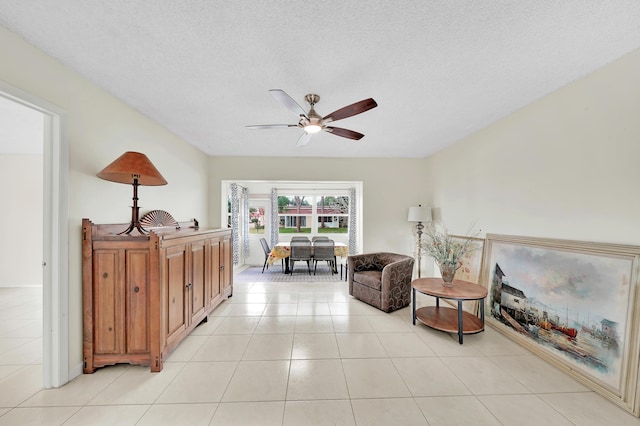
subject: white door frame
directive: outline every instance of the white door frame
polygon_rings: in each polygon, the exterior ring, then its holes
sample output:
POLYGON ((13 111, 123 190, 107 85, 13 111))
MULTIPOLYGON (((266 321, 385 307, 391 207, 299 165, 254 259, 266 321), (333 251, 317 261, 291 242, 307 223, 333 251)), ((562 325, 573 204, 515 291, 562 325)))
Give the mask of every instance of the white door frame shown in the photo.
POLYGON ((245 263, 252 263, 248 260, 252 260, 261 266, 264 264, 264 256, 262 247, 260 241, 263 237, 269 241, 270 230, 271 226, 270 211, 270 200, 266 198, 252 198, 250 194, 248 202, 249 206, 256 205, 264 207, 265 213, 265 224, 264 234, 253 234, 249 233, 249 242, 250 248, 249 252, 250 254, 249 258, 244 258, 245 263))
POLYGON ((44 113, 43 158, 43 261, 43 388, 60 387, 69 381, 69 306, 68 302, 69 286, 68 280, 69 242, 69 204, 68 200, 69 168, 68 142, 66 138, 64 112, 61 108, 6 83, 0 80, 0 95, 40 112, 44 113))

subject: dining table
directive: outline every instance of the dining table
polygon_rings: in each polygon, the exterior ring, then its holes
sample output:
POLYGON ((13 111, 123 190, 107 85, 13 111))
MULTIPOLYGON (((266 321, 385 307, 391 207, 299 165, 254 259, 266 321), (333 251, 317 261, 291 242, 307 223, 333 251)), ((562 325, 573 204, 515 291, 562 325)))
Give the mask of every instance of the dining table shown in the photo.
MULTIPOLYGON (((268 263, 271 265, 275 262, 280 260, 284 260, 285 266, 285 274, 289 274, 290 272, 289 258, 290 254, 290 242, 279 242, 273 246, 269 255, 268 263)), ((334 254, 336 258, 339 257, 343 258, 349 256, 349 247, 345 243, 335 242, 334 245, 334 254)), ((338 272, 335 269, 334 272, 338 272)))

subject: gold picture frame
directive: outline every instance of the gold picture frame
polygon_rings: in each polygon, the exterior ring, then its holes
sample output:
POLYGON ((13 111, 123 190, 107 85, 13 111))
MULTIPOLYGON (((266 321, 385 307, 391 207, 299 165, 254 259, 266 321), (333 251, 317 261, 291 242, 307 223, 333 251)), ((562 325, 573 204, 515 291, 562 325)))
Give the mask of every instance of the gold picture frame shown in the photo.
POLYGON ((593 390, 636 416, 640 415, 638 389, 639 385, 640 321, 639 295, 640 247, 625 245, 488 234, 485 243, 481 282, 488 290, 485 308, 485 323, 519 343, 546 361, 562 370, 593 390))

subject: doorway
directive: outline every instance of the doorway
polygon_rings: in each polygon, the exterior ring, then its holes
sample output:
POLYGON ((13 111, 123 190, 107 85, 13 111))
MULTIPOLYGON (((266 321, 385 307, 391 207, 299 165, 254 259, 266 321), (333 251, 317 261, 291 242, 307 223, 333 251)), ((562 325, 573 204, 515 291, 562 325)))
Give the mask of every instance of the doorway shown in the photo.
POLYGON ((250 265, 264 265, 264 251, 260 242, 260 238, 265 238, 269 243, 270 227, 270 220, 269 209, 270 201, 267 199, 249 197, 248 209, 249 211, 249 254, 244 258, 244 263, 250 265))
MULTIPOLYGON (((5 101, 11 101, 23 107, 42 114, 43 126, 41 143, 42 151, 42 230, 41 234, 42 252, 42 297, 43 303, 42 314, 42 366, 43 376, 42 384, 44 388, 58 387, 68 382, 69 376, 68 350, 69 346, 68 335, 68 203, 68 145, 63 136, 64 130, 63 110, 45 101, 19 89, 0 81, 0 97, 5 101)), ((19 176, 12 182, 19 182, 19 176)))
POLYGON ((3 206, 0 210, 0 223, 6 224, 0 244, 0 308, 2 321, 0 321, 0 363, 18 366, 25 382, 34 389, 42 387, 42 380, 36 373, 42 366, 43 349, 42 266, 43 236, 43 135, 44 117, 42 113, 0 96, 0 181, 6 183, 0 187, 0 197, 3 201, 3 206))

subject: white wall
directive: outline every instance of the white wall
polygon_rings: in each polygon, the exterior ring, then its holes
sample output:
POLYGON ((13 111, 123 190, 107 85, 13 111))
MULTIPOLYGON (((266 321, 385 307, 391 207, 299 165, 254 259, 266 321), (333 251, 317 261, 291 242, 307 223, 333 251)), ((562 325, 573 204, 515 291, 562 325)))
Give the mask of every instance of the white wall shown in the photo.
MULTIPOLYGON (((362 180, 364 184, 364 251, 389 250, 410 254, 413 246, 409 226, 406 221, 407 208, 418 203, 434 207, 434 219, 443 221, 452 233, 465 234, 473 224, 483 234, 493 233, 640 245, 640 227, 637 222, 640 208, 637 186, 640 181, 640 90, 640 51, 636 51, 601 70, 571 84, 429 158, 421 160, 266 158, 242 157, 209 159, 212 183, 221 179, 326 180, 362 180)), ((210 222, 220 223, 219 187, 212 185, 210 193, 210 222)), ((423 275, 433 273, 433 264, 424 262, 423 275)))
MULTIPOLYGON (((210 162, 210 179, 214 183, 210 188, 210 223, 220 224, 220 187, 215 184, 221 180, 343 181, 363 181, 363 242, 364 252, 379 251, 391 251, 410 254, 412 249, 411 225, 407 221, 408 207, 416 205, 424 200, 420 198, 424 161, 420 159, 379 159, 291 158, 271 157, 267 158, 247 157, 211 157, 210 162)), ((366 151, 366 141, 362 146, 366 151)))
POLYGON ((0 210, 0 223, 3 224, 2 237, 0 241, 0 287, 42 286, 43 232, 43 155, 0 155, 0 182, 4 183, 0 188, 0 199, 2 203, 0 210))
POLYGON ((69 367, 75 369, 82 361, 81 257, 81 219, 87 217, 98 223, 125 223, 131 219, 132 186, 103 181, 95 174, 124 152, 130 150, 144 152, 168 181, 168 186, 151 187, 145 186, 139 187, 141 213, 154 209, 169 211, 179 222, 194 217, 202 218, 201 225, 207 226, 207 156, 139 113, 42 52, 24 42, 0 26, 0 80, 58 106, 66 112, 64 117, 70 153, 69 194, 69 309, 70 339, 69 367))
POLYGON ((464 232, 474 220, 484 233, 492 233, 640 245, 640 199, 638 192, 640 171, 640 49, 594 73, 563 88, 426 160, 424 177, 431 198, 428 202, 439 208, 442 219, 452 231, 464 232))
POLYGON ((66 110, 67 135, 70 147, 70 366, 81 363, 82 335, 80 222, 85 216, 97 223, 126 222, 130 219, 131 187, 100 180, 94 174, 126 150, 144 151, 169 182, 168 186, 139 188, 141 210, 166 209, 179 221, 197 217, 203 226, 220 224, 220 180, 355 180, 364 182, 364 251, 388 250, 408 254, 413 247, 406 209, 419 203, 434 206, 452 232, 463 233, 474 220, 484 232, 637 244, 640 240, 637 218, 640 207, 636 186, 640 179, 637 163, 640 154, 640 52, 635 52, 609 66, 549 96, 428 159, 307 159, 295 158, 215 157, 209 158, 185 142, 4 29, 0 28, 0 65, 0 79, 66 110))

